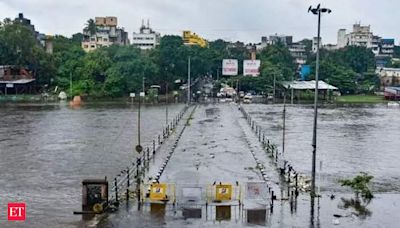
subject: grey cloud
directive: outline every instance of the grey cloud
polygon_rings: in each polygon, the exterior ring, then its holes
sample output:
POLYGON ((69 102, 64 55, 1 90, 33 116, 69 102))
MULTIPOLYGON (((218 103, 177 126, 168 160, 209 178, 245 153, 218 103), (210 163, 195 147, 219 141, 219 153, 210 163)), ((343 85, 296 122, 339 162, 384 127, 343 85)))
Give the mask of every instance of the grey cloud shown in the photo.
MULTIPOLYGON (((270 35, 275 33, 293 35, 295 40, 316 36, 316 29, 317 17, 307 13, 308 5, 318 5, 319 0, 184 0, 116 0, 112 1, 106 0, 70 0, 66 1, 50 0, 0 0, 0 18, 9 17, 14 18, 18 12, 23 12, 35 25, 40 31, 50 34, 58 34, 69 35, 81 31, 83 26, 88 19, 97 16, 113 15, 119 17, 119 25, 126 28, 129 34, 138 30, 142 18, 151 20, 151 24, 163 34, 180 34, 183 29, 190 29, 194 31, 208 39, 224 38, 232 41, 241 40, 247 42, 259 42, 261 35, 270 35)), ((378 2, 370 0, 325 0, 323 5, 332 9, 333 13, 322 18, 322 34, 324 43, 335 43, 337 30, 341 28, 351 29, 352 24, 358 20, 365 24, 371 24, 373 31, 379 35, 386 37, 400 38, 396 22, 400 20, 400 15, 396 11, 400 5, 397 0, 387 0, 378 2)))

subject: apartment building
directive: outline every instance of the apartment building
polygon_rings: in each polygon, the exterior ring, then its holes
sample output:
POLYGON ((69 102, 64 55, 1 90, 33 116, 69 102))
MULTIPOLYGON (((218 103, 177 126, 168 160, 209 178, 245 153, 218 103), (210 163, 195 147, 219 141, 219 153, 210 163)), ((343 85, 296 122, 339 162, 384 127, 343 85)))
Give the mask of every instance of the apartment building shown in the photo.
POLYGON ((94 21, 94 25, 88 25, 83 29, 83 33, 84 37, 81 44, 83 49, 88 52, 96 49, 102 47, 106 47, 110 46, 114 44, 119 45, 129 45, 128 33, 124 31, 124 28, 118 28, 118 21, 117 17, 96 17, 94 21))

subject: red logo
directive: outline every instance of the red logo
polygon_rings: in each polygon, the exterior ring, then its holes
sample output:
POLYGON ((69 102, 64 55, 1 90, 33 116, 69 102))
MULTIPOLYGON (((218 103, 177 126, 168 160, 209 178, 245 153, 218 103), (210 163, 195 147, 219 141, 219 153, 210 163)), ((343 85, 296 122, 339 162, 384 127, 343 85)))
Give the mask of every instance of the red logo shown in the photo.
POLYGON ((11 221, 25 221, 26 217, 26 207, 25 203, 17 202, 19 203, 8 203, 8 220, 11 221))

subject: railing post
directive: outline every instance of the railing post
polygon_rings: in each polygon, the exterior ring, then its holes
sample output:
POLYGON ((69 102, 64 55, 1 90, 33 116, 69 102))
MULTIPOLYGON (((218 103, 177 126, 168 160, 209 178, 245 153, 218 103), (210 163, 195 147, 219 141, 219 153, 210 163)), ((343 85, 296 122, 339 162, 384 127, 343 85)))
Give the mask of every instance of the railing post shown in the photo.
POLYGON ((159 134, 158 136, 158 143, 160 146, 161 142, 161 138, 159 134))
POLYGON ((265 135, 263 131, 262 142, 263 146, 265 146, 265 135))
POLYGON ((140 157, 138 157, 136 161, 136 182, 137 180, 136 188, 137 196, 138 208, 140 208, 140 202, 141 198, 140 193, 140 172, 139 174, 140 170, 140 166, 141 164, 140 157))
POLYGON ((117 203, 119 203, 118 194, 118 188, 117 181, 117 177, 114 178, 115 192, 115 198, 117 203))
MULTIPOLYGON (((153 140, 153 155, 155 154, 156 151, 156 149, 155 149, 155 140, 153 140)), ((153 157, 155 157, 153 156, 153 157)))
POLYGON ((128 166, 126 171, 127 173, 127 183, 126 198, 128 202, 129 200, 129 194, 130 180, 130 171, 128 166))

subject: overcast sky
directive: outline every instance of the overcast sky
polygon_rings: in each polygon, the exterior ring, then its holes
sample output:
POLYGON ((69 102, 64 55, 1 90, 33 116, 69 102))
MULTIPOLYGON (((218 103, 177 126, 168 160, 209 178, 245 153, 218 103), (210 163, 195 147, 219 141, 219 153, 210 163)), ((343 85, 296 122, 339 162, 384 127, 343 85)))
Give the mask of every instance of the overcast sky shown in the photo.
MULTIPOLYGON (((231 41, 260 42, 261 36, 277 34, 293 35, 295 41, 305 38, 310 38, 316 35, 317 17, 306 12, 309 6, 318 4, 318 0, 63 0, 0 0, 0 20, 6 17, 15 18, 19 12, 23 12, 25 17, 29 18, 40 32, 53 35, 58 34, 69 36, 74 33, 81 32, 84 25, 87 20, 96 16, 117 16, 119 26, 126 29, 131 37, 132 32, 139 29, 142 19, 150 19, 151 27, 162 34, 181 34, 182 30, 189 29, 210 40, 221 38, 231 41)), ((360 20, 362 24, 370 25, 374 34, 387 38, 395 38, 397 44, 400 39, 400 15, 398 11, 400 7, 400 0, 384 0, 380 1, 372 0, 322 0, 323 6, 332 9, 332 14, 324 16, 322 20, 322 35, 323 43, 336 43, 337 29, 342 28, 351 29, 352 25, 360 20)))

